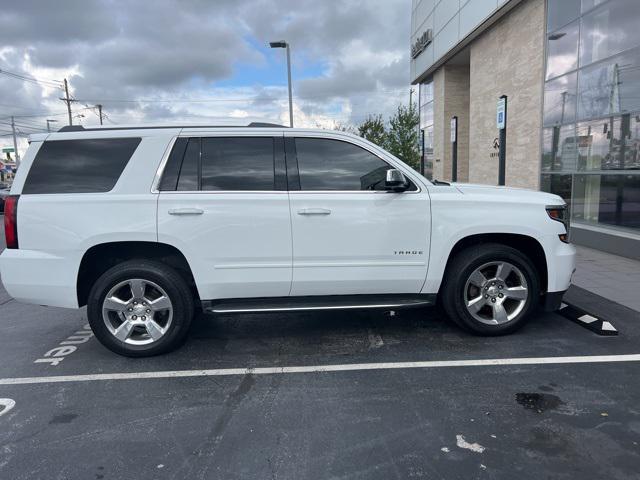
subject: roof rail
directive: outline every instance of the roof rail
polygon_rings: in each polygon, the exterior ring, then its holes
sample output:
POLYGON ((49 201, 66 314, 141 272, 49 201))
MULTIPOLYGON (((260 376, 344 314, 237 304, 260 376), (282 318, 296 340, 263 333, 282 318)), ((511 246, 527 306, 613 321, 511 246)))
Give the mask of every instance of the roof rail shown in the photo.
POLYGON ((141 126, 137 127, 133 126, 126 126, 120 127, 116 126, 102 127, 86 127, 82 125, 70 125, 64 126, 57 131, 60 132, 94 131, 113 130, 161 129, 182 128, 236 128, 240 127, 261 128, 289 128, 279 124, 263 122, 252 122, 247 125, 170 125, 148 126, 141 126))

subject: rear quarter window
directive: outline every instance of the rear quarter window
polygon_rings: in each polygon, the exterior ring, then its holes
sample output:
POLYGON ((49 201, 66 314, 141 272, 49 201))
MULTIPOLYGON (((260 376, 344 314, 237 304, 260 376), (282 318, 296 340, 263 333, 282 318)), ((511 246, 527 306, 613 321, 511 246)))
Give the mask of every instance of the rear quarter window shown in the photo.
POLYGON ((28 173, 22 193, 27 194, 82 193, 98 193, 112 190, 134 152, 140 143, 142 138, 109 138, 107 139, 91 139, 46 141, 39 150, 28 173))

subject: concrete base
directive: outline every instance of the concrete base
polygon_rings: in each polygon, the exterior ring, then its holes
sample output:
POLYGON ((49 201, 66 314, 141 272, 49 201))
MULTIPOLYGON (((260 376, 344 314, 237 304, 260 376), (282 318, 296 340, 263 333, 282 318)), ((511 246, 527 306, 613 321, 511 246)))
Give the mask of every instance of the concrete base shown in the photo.
POLYGON ((637 260, 640 260, 640 236, 635 235, 622 232, 615 232, 597 227, 575 224, 571 224, 571 241, 576 244, 637 260))

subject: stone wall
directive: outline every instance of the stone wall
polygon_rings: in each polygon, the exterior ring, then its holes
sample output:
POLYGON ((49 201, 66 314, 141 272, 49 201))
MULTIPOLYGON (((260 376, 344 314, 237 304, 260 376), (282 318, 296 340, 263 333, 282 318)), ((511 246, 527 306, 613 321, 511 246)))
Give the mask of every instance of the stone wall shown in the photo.
POLYGON ((463 182, 468 181, 469 169, 469 114, 470 76, 469 65, 446 65, 436 71, 433 79, 434 84, 434 178, 441 180, 450 181, 452 174, 452 145, 450 141, 450 121, 453 116, 458 116, 458 181, 463 182))
MULTIPOLYGON (((493 143, 498 134, 496 126, 496 102, 501 95, 508 95, 508 112, 506 166, 506 185, 539 190, 541 154, 540 149, 541 113, 544 66, 544 0, 525 0, 470 44, 470 90, 469 181, 473 183, 497 184, 498 174, 497 150, 493 150, 493 143)), ((447 102, 455 102, 456 98, 447 98, 447 102)))

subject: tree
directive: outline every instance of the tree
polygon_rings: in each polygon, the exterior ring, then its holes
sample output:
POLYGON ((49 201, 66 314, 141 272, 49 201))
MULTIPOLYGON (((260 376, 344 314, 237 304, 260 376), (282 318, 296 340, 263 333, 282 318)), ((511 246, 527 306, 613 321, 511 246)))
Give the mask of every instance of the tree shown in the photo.
POLYGON ((381 114, 377 115, 369 115, 365 121, 358 126, 358 135, 366 139, 379 146, 384 148, 387 139, 387 135, 384 122, 381 114))
POLYGON ((355 127, 351 124, 340 122, 334 122, 332 128, 334 130, 347 133, 353 134, 357 134, 357 132, 356 127, 355 127))
POLYGON ((420 165, 419 134, 418 135, 419 115, 417 110, 412 103, 409 107, 403 105, 399 105, 395 114, 389 121, 390 127, 387 135, 386 148, 389 152, 396 156, 413 168, 418 170, 420 165))

